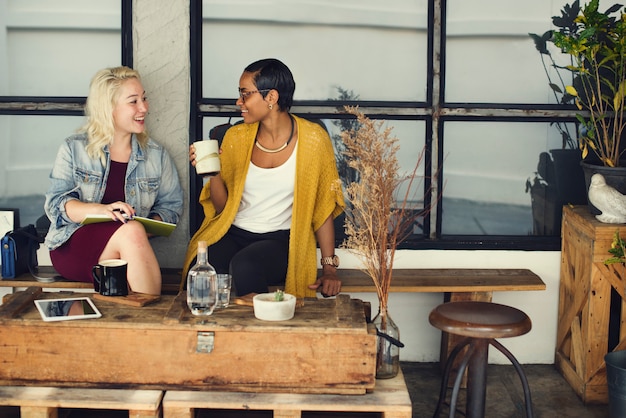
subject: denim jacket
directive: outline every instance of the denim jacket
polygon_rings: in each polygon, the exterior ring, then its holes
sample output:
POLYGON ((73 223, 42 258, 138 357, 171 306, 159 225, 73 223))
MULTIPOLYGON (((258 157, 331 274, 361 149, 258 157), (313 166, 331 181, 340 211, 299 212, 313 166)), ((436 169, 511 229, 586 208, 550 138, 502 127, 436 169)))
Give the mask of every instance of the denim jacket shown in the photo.
MULTIPOLYGON (((65 205, 69 200, 76 199, 87 203, 101 202, 104 195, 110 166, 109 147, 105 146, 106 166, 104 167, 99 159, 91 159, 86 152, 87 134, 77 134, 67 138, 59 150, 50 177, 51 183, 46 195, 44 209, 51 223, 45 242, 48 249, 53 250, 64 244, 81 225, 70 220, 65 210, 65 205)), ((131 155, 128 164, 125 183, 125 201, 134 208, 138 216, 148 217, 157 214, 166 222, 177 223, 183 209, 183 194, 177 171, 172 159, 163 147, 150 139, 143 150, 133 134, 131 155)))

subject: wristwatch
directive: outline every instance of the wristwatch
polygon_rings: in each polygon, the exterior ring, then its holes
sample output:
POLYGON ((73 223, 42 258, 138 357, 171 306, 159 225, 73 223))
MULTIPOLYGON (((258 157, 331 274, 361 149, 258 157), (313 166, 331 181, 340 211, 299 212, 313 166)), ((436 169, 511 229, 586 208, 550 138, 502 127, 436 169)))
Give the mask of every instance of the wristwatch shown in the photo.
POLYGON ((327 265, 331 265, 335 267, 335 268, 339 267, 340 263, 339 257, 336 255, 331 255, 333 256, 323 257, 321 258, 320 262, 322 266, 327 265))

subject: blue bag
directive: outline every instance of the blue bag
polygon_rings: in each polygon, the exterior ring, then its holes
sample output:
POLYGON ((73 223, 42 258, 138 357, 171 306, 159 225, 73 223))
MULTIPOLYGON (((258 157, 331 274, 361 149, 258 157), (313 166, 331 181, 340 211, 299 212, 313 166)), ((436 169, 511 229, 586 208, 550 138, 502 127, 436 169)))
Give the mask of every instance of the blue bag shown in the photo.
POLYGON ((3 278, 15 278, 28 272, 35 276, 35 270, 38 266, 37 253, 41 240, 37 233, 35 226, 31 224, 5 234, 1 241, 1 257, 2 269, 1 273, 3 278))

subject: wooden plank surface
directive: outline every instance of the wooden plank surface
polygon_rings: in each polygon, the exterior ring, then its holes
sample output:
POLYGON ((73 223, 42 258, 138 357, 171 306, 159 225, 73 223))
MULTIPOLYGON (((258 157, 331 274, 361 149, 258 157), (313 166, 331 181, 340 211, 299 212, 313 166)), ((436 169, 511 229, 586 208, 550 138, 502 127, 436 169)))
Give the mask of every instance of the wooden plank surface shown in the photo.
POLYGON ((16 316, 23 310, 30 306, 32 308, 35 299, 42 293, 42 289, 38 287, 31 287, 9 298, 9 300, 3 303, 0 307, 0 318, 10 319, 16 316))
MULTIPOLYGON (((186 330, 190 329, 235 330, 263 331, 268 330, 276 330, 282 333, 301 332, 319 333, 319 331, 330 332, 335 329, 342 333, 351 332, 362 334, 367 333, 363 310, 363 301, 353 298, 340 310, 352 310, 352 318, 361 318, 352 322, 348 328, 336 315, 337 299, 305 299, 301 305, 296 307, 294 318, 288 321, 262 321, 254 317, 253 307, 231 304, 228 308, 215 310, 211 316, 193 316, 186 305, 186 293, 182 292, 178 295, 162 295, 158 301, 141 307, 130 306, 99 299, 94 302, 102 314, 101 318, 88 320, 70 321, 63 321, 56 323, 44 323, 30 296, 29 305, 12 318, 8 311, 5 318, 0 317, 0 325, 18 324, 38 327, 73 328, 89 328, 172 329, 186 330)), ((42 292, 35 299, 51 299, 63 297, 85 296, 85 293, 65 292, 42 292)), ((15 297, 19 297, 25 292, 17 292, 9 298, 10 303, 15 297)))
POLYGON ((623 238, 626 233, 626 224, 611 224, 600 222, 591 214, 587 205, 575 206, 571 207, 566 205, 563 210, 563 217, 568 222, 570 227, 576 230, 582 235, 595 241, 593 247, 589 248, 591 261, 595 263, 603 263, 610 255, 607 250, 611 248, 614 232, 618 231, 623 238))
POLYGON ((191 391, 167 391, 163 400, 164 418, 191 417, 193 409, 223 409, 246 410, 271 410, 275 413, 283 411, 301 412, 306 411, 335 412, 382 412, 387 416, 411 418, 412 409, 411 400, 401 371, 394 379, 378 379, 372 392, 361 395, 303 394, 282 393, 278 394, 245 393, 241 392, 191 391))
POLYGON ((143 390, 72 388, 46 387, 20 386, 0 386, 0 405, 5 406, 57 407, 74 408, 133 410, 158 410, 163 396, 163 390, 143 390))
MULTIPOLYGON (((14 279, 8 279, 0 278, 0 287, 25 288, 31 286, 37 286, 49 289, 88 289, 93 290, 93 284, 85 282, 77 282, 68 280, 59 275, 52 266, 38 266, 39 274, 44 277, 53 277, 56 279, 52 282, 38 282, 30 273, 26 273, 14 279)), ((161 268, 162 280, 162 289, 163 293, 174 294, 178 293, 181 276, 181 269, 161 268)))
POLYGON ((39 282, 32 278, 24 277, 20 276, 20 278, 15 280, 11 279, 0 279, 0 287, 24 288, 34 286, 45 288, 56 289, 89 289, 93 290, 93 283, 76 282, 65 280, 47 283, 39 282))
POLYGON ((160 298, 160 295, 153 295, 131 292, 127 295, 123 296, 105 296, 98 293, 93 293, 93 298, 97 300, 109 301, 109 302, 138 307, 142 307, 149 304, 157 302, 160 298))
MULTIPOLYGON (((527 269, 394 269, 390 292, 474 292, 497 291, 520 291, 545 290, 546 285, 538 275, 527 269)), ((339 269, 338 274, 342 282, 342 292, 368 292, 375 291, 372 281, 364 272, 357 270, 339 269)))
MULTIPOLYGON (((538 275, 528 269, 513 269, 435 268, 433 269, 394 269, 390 292, 464 292, 545 290, 545 284, 538 275)), ((31 275, 24 275, 15 280, 7 279, 0 280, 0 287, 19 287, 40 286, 44 288, 75 289, 94 289, 91 283, 74 282, 61 278, 52 283, 39 283, 31 275)), ((340 269, 337 273, 342 281, 342 291, 346 293, 371 292, 376 291, 372 281, 366 273, 358 269, 340 269)), ((170 292, 172 288, 178 289, 178 276, 169 270, 163 273, 163 293, 170 292)), ((40 267, 40 269, 51 269, 48 267, 40 267)))

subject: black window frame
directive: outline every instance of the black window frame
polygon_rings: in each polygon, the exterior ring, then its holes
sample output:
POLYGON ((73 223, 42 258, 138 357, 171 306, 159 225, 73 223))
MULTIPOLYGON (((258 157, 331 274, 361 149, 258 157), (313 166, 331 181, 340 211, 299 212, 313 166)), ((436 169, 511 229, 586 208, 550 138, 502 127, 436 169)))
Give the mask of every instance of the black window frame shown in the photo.
MULTIPOLYGON (((356 105, 371 118, 378 119, 426 121, 426 176, 433 171, 432 161, 440 168, 440 173, 446 173, 442 153, 444 137, 443 128, 447 121, 518 122, 530 123, 537 122, 547 123, 555 121, 576 122, 575 109, 558 105, 538 104, 484 103, 461 103, 445 102, 445 59, 436 62, 436 56, 445 58, 446 36, 446 0, 428 0, 428 51, 427 100, 423 102, 389 101, 295 101, 292 111, 297 114, 312 118, 343 118, 336 108, 346 105, 356 105), (432 22, 441 22, 437 28, 432 22), (436 151, 436 161, 431 158, 436 151)), ((560 236, 548 236, 442 235, 442 210, 441 197, 444 175, 437 177, 436 194, 425 196, 425 206, 432 202, 434 210, 425 222, 423 239, 409 239, 400 246, 405 249, 506 250, 530 250, 559 251, 561 246, 560 236)), ((203 18, 201 2, 191 0, 190 48, 192 73, 191 89, 190 140, 202 138, 202 121, 204 117, 234 117, 239 116, 232 99, 202 97, 202 26, 203 18)), ((191 170, 190 175, 190 228, 192 233, 199 227, 202 210, 196 199, 202 186, 202 180, 191 170)), ((425 184, 426 191, 429 185, 425 184)))
MULTIPOLYGON (((547 123, 555 121, 575 122, 576 109, 558 105, 536 104, 468 103, 445 103, 445 60, 435 61, 434 56, 445 57, 446 21, 446 0, 428 0, 428 51, 427 100, 422 102, 396 101, 323 101, 307 100, 294 102, 293 112, 307 117, 325 119, 340 119, 346 116, 339 113, 337 109, 344 105, 356 105, 371 118, 379 119, 425 121, 427 175, 432 171, 432 154, 437 152, 435 163, 445 175, 442 152, 443 146, 443 127, 447 121, 461 121, 536 122, 547 123), (431 22, 442 22, 438 28, 431 22)), ((434 210, 424 223, 424 239, 408 239, 400 248, 413 249, 451 249, 560 250, 560 236, 527 236, 441 235, 442 211, 441 196, 443 176, 439 176, 435 187, 439 194, 425 197, 425 203, 433 202, 434 210)), ((190 37, 191 105, 189 131, 190 143, 196 138, 202 138, 202 122, 204 117, 236 117, 238 113, 232 99, 202 97, 202 1, 190 0, 190 37)), ((14 96, 0 96, 0 115, 82 116, 86 97, 14 96)), ((132 11, 132 0, 121 0, 121 15, 122 65, 133 66, 132 11)), ((202 186, 202 180, 190 170, 189 181, 190 191, 189 218, 191 235, 199 227, 202 210, 196 199, 202 186)))
MULTIPOLYGON (((0 96, 0 115, 65 116, 80 116, 84 115, 84 106, 86 102, 86 96, 0 96)), ((133 63, 132 11, 132 0, 120 0, 121 6, 121 65, 132 67, 133 63)))

